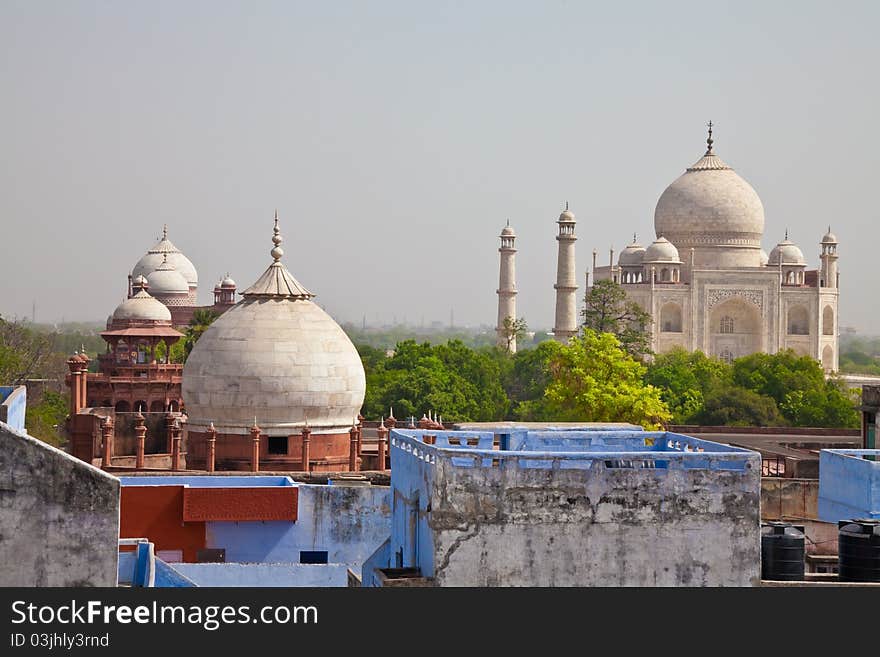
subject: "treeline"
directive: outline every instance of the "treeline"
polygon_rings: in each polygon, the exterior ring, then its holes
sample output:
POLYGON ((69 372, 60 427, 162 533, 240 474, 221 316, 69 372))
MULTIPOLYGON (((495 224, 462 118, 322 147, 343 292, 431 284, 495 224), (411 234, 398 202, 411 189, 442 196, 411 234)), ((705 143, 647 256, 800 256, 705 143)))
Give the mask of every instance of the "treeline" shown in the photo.
POLYGON ((840 346, 839 366, 841 371, 846 373, 876 375, 880 375, 880 337, 841 337, 840 346))
POLYGON ((858 427, 857 396, 834 377, 827 380, 818 361, 787 351, 772 355, 759 353, 741 358, 729 364, 698 352, 674 351, 656 357, 649 365, 632 356, 613 334, 588 330, 565 346, 551 340, 512 355, 496 347, 472 348, 455 339, 439 345, 404 339, 391 353, 366 345, 358 345, 367 374, 367 391, 363 413, 370 419, 389 414, 390 407, 399 421, 431 411, 443 417, 443 422, 516 420, 529 421, 569 421, 630 422, 654 428, 669 424, 858 427))
MULTIPOLYGON (((65 337, 60 334, 37 329, 24 322, 11 322, 0 318, 0 385, 18 385, 29 379, 43 378, 63 381, 67 369, 66 362, 67 358, 65 337)), ((53 445, 59 446, 64 442, 60 428, 67 414, 68 395, 46 390, 40 399, 28 399, 25 423, 29 434, 53 445)))

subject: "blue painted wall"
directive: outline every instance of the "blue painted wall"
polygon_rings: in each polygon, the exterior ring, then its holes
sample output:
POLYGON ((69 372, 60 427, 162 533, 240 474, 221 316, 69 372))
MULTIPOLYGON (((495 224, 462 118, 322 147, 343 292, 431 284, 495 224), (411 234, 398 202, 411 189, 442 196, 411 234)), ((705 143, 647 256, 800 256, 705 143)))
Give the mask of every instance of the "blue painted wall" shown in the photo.
POLYGON ((0 386, 0 420, 20 432, 26 432, 25 422, 26 412, 26 386, 0 386))
POLYGON ((349 564, 358 569, 390 532, 391 498, 389 487, 376 486, 349 486, 297 484, 298 490, 297 522, 276 521, 206 522, 206 546, 210 548, 225 548, 227 562, 255 563, 300 562, 300 551, 327 551, 329 563, 349 564))
POLYGON ((880 519, 880 450, 834 450, 826 449, 820 451, 818 514, 820 519, 827 522, 860 518, 880 519), (865 456, 872 457, 876 460, 865 460, 865 456))

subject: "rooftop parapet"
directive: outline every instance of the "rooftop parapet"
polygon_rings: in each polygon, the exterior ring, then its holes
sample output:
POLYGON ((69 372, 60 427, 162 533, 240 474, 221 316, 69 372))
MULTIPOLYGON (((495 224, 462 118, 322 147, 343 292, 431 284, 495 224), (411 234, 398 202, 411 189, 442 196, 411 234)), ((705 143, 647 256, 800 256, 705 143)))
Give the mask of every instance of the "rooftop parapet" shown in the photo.
POLYGON ((607 468, 694 469, 744 471, 753 467, 760 455, 749 450, 669 432, 623 431, 511 431, 496 438, 496 433, 475 431, 443 431, 396 429, 391 432, 392 453, 401 456, 408 455, 430 464, 447 459, 454 467, 508 467, 558 469, 589 469, 598 465, 607 468))

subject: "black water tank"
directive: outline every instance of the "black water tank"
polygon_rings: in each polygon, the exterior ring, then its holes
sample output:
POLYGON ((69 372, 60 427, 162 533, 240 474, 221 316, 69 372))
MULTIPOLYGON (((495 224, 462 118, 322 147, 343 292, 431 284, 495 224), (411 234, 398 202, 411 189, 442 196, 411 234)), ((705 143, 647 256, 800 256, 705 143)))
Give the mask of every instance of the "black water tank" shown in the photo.
POLYGON ((880 520, 872 519, 854 519, 839 522, 838 560, 839 566, 839 581, 860 582, 880 582, 880 520))
POLYGON ((781 522, 768 522, 761 526, 761 578, 765 580, 788 581, 804 581, 804 571, 805 545, 804 526, 781 522))

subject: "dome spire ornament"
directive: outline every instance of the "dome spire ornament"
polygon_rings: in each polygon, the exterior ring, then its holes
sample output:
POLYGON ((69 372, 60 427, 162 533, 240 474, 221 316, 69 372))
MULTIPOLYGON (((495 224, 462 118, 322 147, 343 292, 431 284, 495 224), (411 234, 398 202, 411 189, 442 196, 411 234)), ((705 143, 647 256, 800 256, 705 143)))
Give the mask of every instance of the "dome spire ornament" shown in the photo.
POLYGON ((278 214, 278 212, 276 208, 274 219, 274 225, 272 241, 275 246, 270 252, 275 262, 279 262, 285 251, 279 246, 283 242, 283 238, 280 233, 278 214))
POLYGON ((241 294, 246 298, 251 297, 285 299, 310 299, 316 296, 305 288, 294 278, 281 261, 284 252, 280 245, 283 241, 280 231, 277 208, 275 214, 272 242, 274 246, 270 252, 273 262, 256 282, 241 294))
POLYGON ((165 224, 163 224, 163 232, 162 239, 165 240, 167 239, 168 228, 167 227, 167 223, 165 224))
POLYGON ((713 126, 713 122, 710 120, 707 125, 708 127, 708 133, 707 144, 708 148, 706 154, 704 154, 708 156, 713 154, 712 150, 714 141, 712 137, 713 132, 712 130, 713 126))

